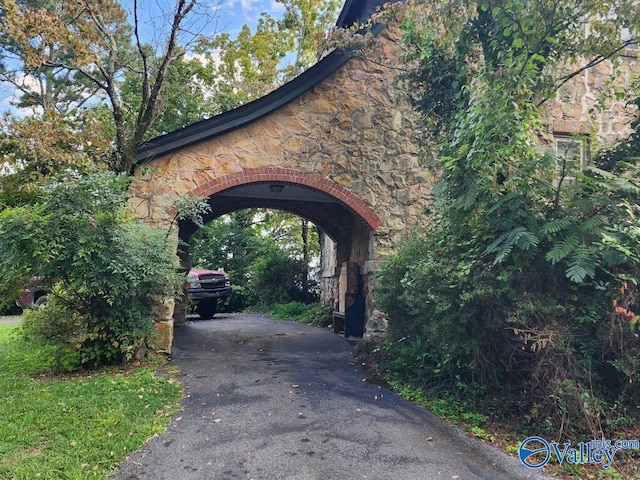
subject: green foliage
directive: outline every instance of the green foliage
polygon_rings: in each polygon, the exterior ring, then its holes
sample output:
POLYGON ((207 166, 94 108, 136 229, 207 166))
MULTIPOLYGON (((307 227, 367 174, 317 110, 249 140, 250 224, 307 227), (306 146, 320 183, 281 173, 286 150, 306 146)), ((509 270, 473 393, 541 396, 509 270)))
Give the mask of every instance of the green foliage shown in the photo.
POLYGON ((286 320, 291 320, 307 324, 322 326, 327 326, 331 323, 332 315, 332 309, 326 306, 315 304, 308 304, 300 302, 291 302, 284 304, 278 304, 274 305, 268 310, 268 314, 274 318, 286 320))
POLYGON ((223 268, 231 277, 234 290, 230 305, 225 308, 230 311, 240 311, 254 304, 268 305, 293 301, 312 302, 317 298, 316 284, 311 277, 308 265, 311 257, 319 255, 318 232, 308 227, 307 222, 294 215, 279 211, 259 209, 247 209, 215 219, 199 230, 189 242, 192 265, 210 268, 223 268))
POLYGON ((483 431, 482 426, 486 424, 487 418, 485 415, 475 412, 469 409, 469 405, 465 405, 455 398, 447 396, 436 397, 432 398, 426 394, 424 390, 398 380, 392 380, 388 383, 393 389, 400 393, 402 397, 418 405, 427 409, 442 418, 464 426, 472 431, 476 436, 483 437, 487 434, 483 431))
POLYGON ((19 315, 21 312, 21 308, 16 305, 14 299, 4 298, 6 299, 0 299, 0 316, 5 315, 19 315))
POLYGON ((221 311, 232 312, 242 312, 248 307, 256 303, 256 299, 250 289, 245 285, 240 285, 232 283, 232 294, 228 304, 218 302, 218 308, 221 311))
POLYGON ((304 286, 306 281, 307 267, 302 261, 291 257, 284 251, 276 249, 268 252, 257 260, 252 269, 253 275, 250 281, 251 288, 258 300, 263 304, 270 305, 295 301, 308 302, 314 300, 315 296, 313 291, 305 290, 304 286))
POLYGON ((153 332, 154 309, 157 302, 178 292, 181 284, 172 245, 166 239, 166 232, 153 229, 129 216, 126 209, 128 179, 110 174, 95 174, 83 176, 68 176, 45 187, 42 201, 35 204, 6 210, 0 213, 0 242, 3 247, 0 262, 0 287, 7 297, 12 297, 33 276, 41 276, 53 284, 47 308, 26 314, 25 329, 27 336, 57 346, 58 367, 67 370, 131 361, 143 340, 153 332))
POLYGON ((226 308, 230 311, 241 311, 256 302, 256 296, 248 281, 252 276, 252 267, 259 258, 275 246, 270 238, 261 236, 254 227, 253 212, 249 210, 245 210, 227 215, 212 221, 198 231, 192 238, 190 242, 191 265, 217 269, 222 267, 231 277, 233 292, 230 305, 226 308))
MULTIPOLYGON (((639 203, 638 172, 628 148, 618 146, 570 182, 557 177, 553 159, 540 151, 538 137, 542 130, 540 107, 572 74, 563 69, 579 56, 602 58, 617 43, 620 24, 637 26, 640 18, 629 2, 586 2, 577 8, 574 2, 482 2, 436 3, 426 4, 419 20, 404 19, 410 66, 404 78, 414 104, 424 116, 427 146, 438 154, 441 164, 432 225, 412 238, 382 269, 376 292, 381 307, 390 315, 387 367, 405 383, 430 391, 454 393, 460 398, 503 398, 508 411, 529 417, 539 432, 588 432, 598 438, 615 401, 630 407, 629 397, 635 389, 634 358, 640 350, 637 321, 636 283, 640 273, 637 213, 639 203), (581 25, 585 14, 593 15, 596 34, 583 36, 581 25)), ((637 146, 637 131, 627 142, 637 146)))
MULTIPOLYGON (((213 91, 213 81, 210 70, 198 57, 189 59, 181 56, 173 62, 166 76, 166 83, 162 92, 162 103, 143 139, 146 140, 184 127, 188 125, 228 110, 237 105, 227 105, 223 95, 216 95, 213 91)), ((127 121, 133 124, 144 100, 140 94, 140 76, 138 70, 131 70, 126 73, 120 86, 122 97, 126 104, 135 107, 125 110, 127 121)), ((156 59, 157 63, 162 60, 156 59)))
POLYGON ((217 94, 213 96, 219 111, 226 111, 260 97, 301 73, 317 61, 318 45, 319 37, 335 23, 341 3, 334 0, 278 0, 285 10, 282 18, 278 19, 265 12, 260 14, 254 31, 247 25, 243 26, 235 38, 228 33, 221 33, 210 39, 203 39, 198 43, 197 53, 206 59, 207 67, 197 74, 200 82, 206 84, 217 94))

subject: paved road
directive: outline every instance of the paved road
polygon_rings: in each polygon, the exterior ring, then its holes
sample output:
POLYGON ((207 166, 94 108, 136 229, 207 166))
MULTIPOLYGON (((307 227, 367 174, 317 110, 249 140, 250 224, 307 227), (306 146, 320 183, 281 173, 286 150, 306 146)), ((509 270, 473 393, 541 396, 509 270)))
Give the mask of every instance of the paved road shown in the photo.
POLYGON ((461 432, 383 388, 363 381, 367 376, 353 357, 352 346, 344 339, 324 329, 274 320, 258 315, 218 315, 212 321, 194 321, 176 329, 173 359, 186 386, 184 410, 174 418, 167 432, 153 439, 140 451, 132 455, 113 476, 113 480, 186 480, 190 479, 319 480, 391 479, 406 480, 455 479, 519 479, 543 477, 521 465, 519 461, 466 436, 461 432))
POLYGON ((14 315, 16 316, 0 316, 0 324, 13 324, 20 323, 21 319, 21 316, 20 316, 14 315))

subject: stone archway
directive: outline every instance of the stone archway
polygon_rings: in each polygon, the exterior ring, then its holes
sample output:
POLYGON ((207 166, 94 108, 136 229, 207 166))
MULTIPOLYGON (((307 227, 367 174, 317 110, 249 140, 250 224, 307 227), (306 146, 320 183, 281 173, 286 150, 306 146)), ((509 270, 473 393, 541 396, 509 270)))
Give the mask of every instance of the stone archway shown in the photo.
POLYGON ((290 168, 274 167, 263 167, 259 168, 253 168, 211 179, 187 193, 197 197, 209 197, 223 191, 244 185, 261 183, 272 184, 280 183, 297 185, 321 192, 345 205, 350 209, 373 230, 377 229, 382 223, 381 219, 370 206, 349 190, 338 183, 327 178, 317 173, 290 168))
MULTIPOLYGON (((321 232, 322 257, 321 276, 321 299, 325 304, 334 305, 337 311, 345 311, 347 290, 346 286, 340 287, 339 278, 347 276, 347 269, 352 269, 351 276, 357 275, 349 294, 364 294, 370 290, 368 262, 372 256, 371 247, 374 233, 381 223, 380 217, 365 203, 351 192, 340 185, 316 174, 297 170, 267 167, 221 177, 201 186, 191 194, 207 199, 212 211, 202 219, 206 222, 230 212, 250 208, 270 208, 289 212, 312 222, 321 232)), ((199 228, 190 221, 179 222, 179 236, 184 246, 180 250, 181 263, 186 270, 191 267, 187 245, 192 235, 199 228)), ((184 318, 184 305, 177 304, 173 319, 180 324, 184 318)))
MULTIPOLYGON (((285 209, 310 220, 323 229, 323 289, 325 302, 340 305, 339 297, 348 289, 361 288, 365 296, 368 334, 381 329, 373 324, 375 304, 369 277, 388 253, 394 252, 422 218, 424 210, 430 203, 434 175, 420 154, 420 121, 395 81, 396 72, 392 67, 399 57, 399 33, 391 29, 379 29, 377 55, 386 59, 391 68, 336 52, 329 54, 301 75, 265 97, 226 113, 151 140, 139 149, 131 202, 138 215, 155 225, 171 228, 173 218, 169 208, 177 195, 192 195, 208 198, 215 215, 243 208, 262 207, 285 209), (271 184, 280 184, 293 195, 286 199, 267 189, 271 184), (362 281, 344 284, 354 271, 362 281)), ((347 4, 339 20, 347 26, 374 13, 376 2, 371 0, 355 0, 347 4)), ((181 225, 181 231, 174 229, 175 239, 190 235, 189 226, 181 225)))

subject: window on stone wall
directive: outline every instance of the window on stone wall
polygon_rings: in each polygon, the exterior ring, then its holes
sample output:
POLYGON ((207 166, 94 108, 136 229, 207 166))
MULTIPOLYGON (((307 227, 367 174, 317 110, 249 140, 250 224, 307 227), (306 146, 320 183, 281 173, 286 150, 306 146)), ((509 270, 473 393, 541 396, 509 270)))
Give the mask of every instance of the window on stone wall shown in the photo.
POLYGON ((575 181, 577 174, 586 166, 588 159, 588 136, 580 135, 555 134, 555 141, 556 177, 558 181, 562 179, 563 183, 571 182, 575 181))

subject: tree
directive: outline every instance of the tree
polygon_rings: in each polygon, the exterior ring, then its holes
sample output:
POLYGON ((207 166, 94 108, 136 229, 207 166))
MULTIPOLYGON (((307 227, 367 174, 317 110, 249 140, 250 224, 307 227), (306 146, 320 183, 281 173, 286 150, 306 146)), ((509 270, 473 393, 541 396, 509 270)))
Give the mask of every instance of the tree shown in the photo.
MULTIPOLYGON (((175 0, 172 12, 161 12, 168 21, 165 26, 142 16, 142 7, 134 0, 131 12, 126 12, 116 0, 53 2, 46 0, 4 0, 0 6, 0 81, 18 91, 16 107, 30 108, 37 117, 53 123, 60 115, 67 121, 89 115, 86 110, 104 104, 110 114, 107 125, 100 130, 113 128, 114 145, 109 158, 110 168, 116 171, 129 172, 135 160, 136 149, 146 139, 228 110, 265 94, 287 78, 311 65, 315 57, 314 36, 327 27, 337 13, 337 3, 333 1, 286 1, 286 19, 278 20, 265 13, 261 14, 255 34, 246 25, 234 41, 226 34, 204 36, 210 20, 209 6, 197 0, 175 0), (155 38, 165 37, 155 45, 145 41, 141 27, 145 21, 152 23, 155 38), (292 49, 296 51, 295 67, 286 68, 282 63, 292 49)), ((107 121, 103 114, 93 116, 107 121)))
MULTIPOLYGON (((479 395, 489 392, 520 400, 527 394, 529 413, 541 426, 546 419, 557 425, 570 419, 576 429, 583 428, 596 436, 602 434, 606 398, 629 398, 633 357, 638 351, 636 318, 629 308, 639 270, 640 237, 635 234, 636 211, 640 198, 635 166, 628 160, 608 163, 599 161, 570 184, 556 178, 554 159, 540 151, 538 140, 542 125, 541 108, 559 89, 578 74, 614 57, 635 39, 620 39, 620 27, 639 32, 640 16, 632 1, 492 1, 422 2, 417 9, 409 5, 405 19, 408 71, 404 78, 409 96, 425 119, 426 146, 437 153, 441 169, 431 226, 386 265, 379 291, 381 303, 391 316, 392 339, 409 338, 397 347, 402 360, 411 355, 421 360, 413 377, 428 387, 479 395), (609 335, 626 322, 628 327, 620 334, 627 351, 613 359, 609 335), (591 28, 583 28, 587 18, 591 28)), ((637 98, 637 91, 628 90, 629 99, 637 98)))
POLYGON ((43 181, 49 176, 72 170, 78 172, 104 169, 108 165, 112 150, 108 125, 104 118, 105 111, 98 109, 91 109, 72 116, 50 112, 43 115, 18 119, 7 116, 0 117, 0 160, 8 169, 7 174, 0 176, 0 209, 21 204, 28 201, 30 194, 38 183, 43 181))
POLYGON ((279 247, 290 257, 301 263, 302 269, 300 287, 304 295, 311 293, 310 280, 312 276, 311 267, 312 260, 319 258, 320 250, 319 232, 317 228, 312 228, 312 224, 307 220, 284 211, 274 210, 265 210, 260 212, 260 227, 264 233, 274 240, 279 247))
MULTIPOLYGON (((225 96, 216 90, 212 71, 199 55, 188 58, 186 54, 176 60, 171 66, 167 73, 166 83, 158 103, 158 113, 144 135, 145 140, 179 129, 196 122, 230 109, 225 96)), ((124 78, 120 87, 123 101, 130 106, 132 112, 138 111, 142 100, 139 94, 139 75, 135 72, 129 72, 124 78)))
POLYGON ((77 0, 51 5, 39 2, 18 3, 14 0, 4 0, 1 6, 0 29, 3 33, 3 59, 12 56, 12 62, 19 62, 19 67, 10 73, 10 63, 5 61, 3 65, 4 78, 18 85, 19 74, 34 74, 45 84, 33 98, 47 105, 57 100, 74 103, 85 101, 89 89, 104 98, 110 109, 115 136, 115 153, 111 166, 116 171, 128 172, 134 163, 136 150, 159 113, 162 95, 171 66, 184 54, 185 48, 197 35, 190 32, 186 28, 195 16, 205 23, 208 16, 205 5, 201 6, 198 0, 176 0, 170 18, 169 26, 159 52, 143 41, 137 0, 133 5, 133 27, 128 27, 126 11, 115 0, 102 0, 95 2, 77 0), (123 99, 119 87, 121 76, 127 73, 137 75, 139 100, 136 111, 131 111, 123 99), (65 90, 63 96, 49 98, 43 93, 55 90, 51 84, 65 83, 74 79, 81 79, 77 84, 91 87, 76 91, 77 100, 71 101, 71 90, 65 90))
POLYGON ((126 206, 129 178, 108 173, 88 175, 69 174, 51 181, 40 189, 38 202, 0 211, 0 292, 3 297, 16 298, 16 293, 34 275, 42 278, 52 286, 46 307, 34 312, 25 312, 25 332, 28 337, 55 346, 57 368, 67 370, 97 367, 106 364, 126 363, 132 360, 145 340, 152 337, 156 305, 159 300, 179 294, 184 278, 177 274, 177 260, 172 242, 167 241, 166 231, 156 230, 129 215, 126 206))
POLYGON ((250 266, 271 247, 271 238, 261 236, 254 226, 254 210, 242 210, 224 216, 214 220, 196 233, 191 241, 190 252, 192 265, 213 268, 222 268, 231 275, 235 283, 246 285, 249 275, 250 266))
POLYGON ((290 40, 281 32, 277 21, 266 13, 262 13, 257 24, 256 31, 253 35, 249 26, 244 25, 235 40, 229 34, 223 33, 211 39, 201 40, 198 52, 206 57, 207 62, 214 70, 217 89, 227 95, 231 94, 236 96, 235 106, 257 98, 274 88, 278 80, 278 68, 280 63, 292 47, 290 40))
POLYGON ((228 33, 222 33, 211 39, 201 39, 198 52, 212 68, 216 94, 221 97, 219 103, 224 111, 260 97, 299 74, 317 61, 320 39, 327 31, 337 17, 339 3, 334 0, 278 0, 285 8, 283 19, 277 19, 265 12, 261 14, 254 33, 246 24, 234 40, 228 33))
POLYGON ((282 27, 288 32, 295 48, 295 62, 286 69, 286 77, 291 78, 299 74, 318 60, 319 47, 322 38, 329 32, 329 28, 334 24, 342 2, 334 0, 278 0, 285 8, 285 13, 281 23, 282 27))
MULTIPOLYGON (((15 38, 9 27, 10 9, 39 11, 41 21, 45 22, 58 15, 66 24, 73 21, 73 12, 64 8, 60 3, 46 0, 20 0, 14 4, 4 3, 0 9, 0 17, 5 28, 0 35, 0 82, 7 84, 20 94, 14 96, 15 106, 27 110, 31 109, 34 113, 45 114, 53 112, 63 114, 80 107, 96 93, 96 88, 88 78, 76 71, 67 69, 62 66, 72 60, 74 53, 50 36, 53 32, 33 30, 34 35, 39 35, 43 41, 39 48, 41 55, 47 58, 47 62, 39 62, 34 56, 36 52, 24 51, 24 39, 28 34, 24 33, 22 39, 15 38), (32 56, 26 58, 27 52, 32 56)), ((121 20, 119 28, 123 34, 130 34, 129 27, 121 20)))

